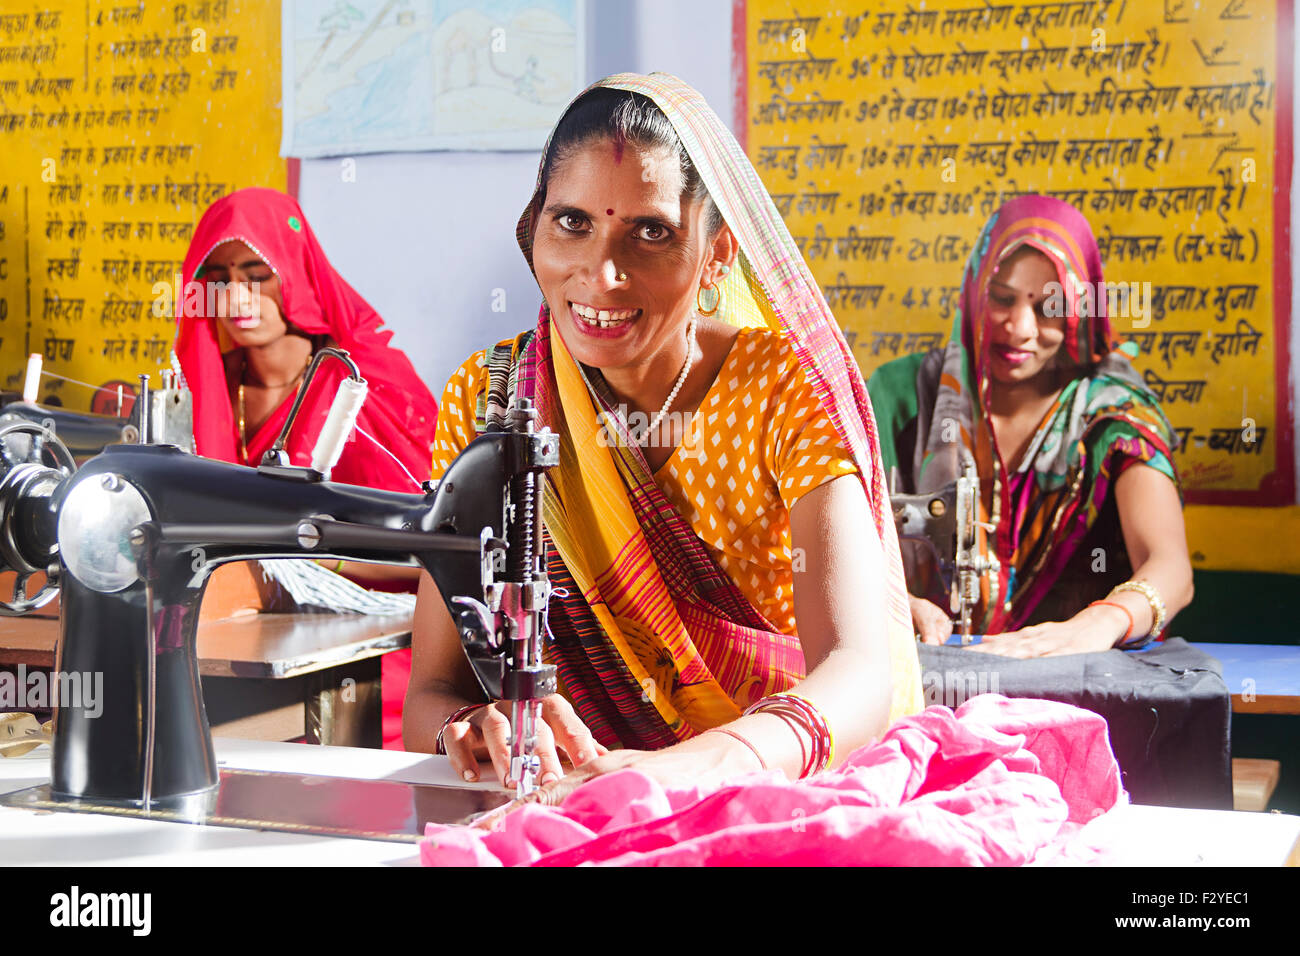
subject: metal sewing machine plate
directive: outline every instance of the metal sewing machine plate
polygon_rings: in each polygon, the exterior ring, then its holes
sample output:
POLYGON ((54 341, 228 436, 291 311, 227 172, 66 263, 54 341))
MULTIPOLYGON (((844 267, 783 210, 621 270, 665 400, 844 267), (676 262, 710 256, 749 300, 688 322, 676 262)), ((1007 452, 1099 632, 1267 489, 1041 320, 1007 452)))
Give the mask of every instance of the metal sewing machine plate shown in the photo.
POLYGON ((54 799, 48 784, 0 795, 0 806, 37 810, 106 814, 179 823, 275 831, 358 839, 415 843, 422 837, 427 823, 464 824, 509 802, 514 794, 504 790, 461 788, 383 780, 369 780, 221 768, 218 789, 150 808, 67 798, 54 799))

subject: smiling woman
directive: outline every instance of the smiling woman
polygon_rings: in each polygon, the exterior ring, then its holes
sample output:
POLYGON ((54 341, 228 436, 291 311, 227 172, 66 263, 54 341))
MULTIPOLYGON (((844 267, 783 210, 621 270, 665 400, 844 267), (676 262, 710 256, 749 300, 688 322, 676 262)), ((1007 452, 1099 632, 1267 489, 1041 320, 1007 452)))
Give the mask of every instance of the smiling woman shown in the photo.
MULTIPOLYGON (((802 777, 831 765, 920 705, 919 677, 899 558, 862 379, 818 288, 742 150, 697 93, 671 76, 611 76, 578 98, 564 115, 547 145, 535 194, 519 223, 518 237, 545 299, 536 328, 471 357, 451 379, 444 395, 433 466, 438 476, 479 430, 499 421, 515 395, 530 397, 562 442, 561 464, 547 476, 543 512, 553 587, 546 656, 557 668, 562 693, 545 701, 539 744, 543 799, 557 800, 584 779, 629 765, 665 781, 708 782, 766 765, 802 777), (561 779, 560 751, 581 769, 561 779)), ((445 750, 459 773, 475 780, 483 756, 505 781, 508 720, 479 696, 445 607, 427 578, 422 584, 413 640, 415 656, 404 729, 408 749, 445 750)))
MULTIPOLYGON (((1005 204, 984 227, 963 274, 961 304, 947 348, 902 358, 880 367, 869 384, 879 414, 886 465, 898 468, 900 493, 937 492, 957 477, 964 452, 974 457, 981 481, 980 521, 991 530, 982 547, 997 558, 1003 573, 985 582, 974 618, 983 651, 1023 658, 1094 651, 1160 634, 1165 624, 1191 600, 1192 580, 1173 458, 1176 438, 1155 399, 1131 366, 1132 345, 1113 349, 1105 296, 1091 297, 1091 288, 1105 289, 1096 242, 1083 214, 1063 201, 1028 195, 1005 204)), ((927 643, 941 644, 953 629, 946 613, 923 596, 911 599, 916 630, 927 643)), ((925 567, 908 567, 913 590, 927 595, 925 567)))

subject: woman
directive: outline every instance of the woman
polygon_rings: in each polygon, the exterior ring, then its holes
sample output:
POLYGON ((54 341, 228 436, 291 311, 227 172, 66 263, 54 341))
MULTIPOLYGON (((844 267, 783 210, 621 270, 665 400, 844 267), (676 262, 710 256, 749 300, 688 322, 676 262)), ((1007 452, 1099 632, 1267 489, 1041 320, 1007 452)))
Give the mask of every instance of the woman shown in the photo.
MULTIPOLYGON (((435 431, 438 406, 404 353, 390 345, 391 335, 374 309, 331 267, 296 200, 274 190, 249 187, 214 202, 199 221, 182 267, 184 284, 178 292, 176 352, 184 381, 192 392, 196 452, 203 456, 255 466, 279 435, 313 354, 324 344, 348 350, 369 386, 355 429, 330 477, 337 482, 416 493, 435 431)), ((300 410, 285 448, 293 465, 306 465, 347 367, 338 361, 322 363, 300 410)), ((398 652, 383 656, 386 741, 395 746, 400 736, 400 708, 409 671, 409 654, 398 652)), ((367 586, 412 587, 416 574, 405 570, 354 563, 339 563, 336 567, 367 586)))
MULTIPOLYGON (((517 235, 545 299, 535 329, 467 360, 445 390, 433 471, 439 475, 510 390, 534 397, 543 423, 559 433, 563 458, 548 476, 544 506, 553 587, 546 658, 556 665, 563 694, 546 699, 539 742, 543 799, 557 801, 582 780, 629 765, 662 780, 711 781, 766 765, 802 777, 882 734, 889 721, 920 708, 919 677, 898 556, 864 384, 826 304, 754 171, 726 128, 695 91, 671 76, 622 74, 600 82, 572 103, 547 144, 533 200, 521 219, 517 235), (561 780, 560 750, 582 768, 561 780)), ((478 696, 449 616, 431 580, 423 579, 416 616, 413 673, 403 728, 408 749, 445 750, 457 772, 474 781, 483 755, 506 784, 508 719, 478 696)))
MULTIPOLYGON (((885 466, 898 468, 902 493, 942 490, 959 475, 964 453, 973 455, 981 482, 980 520, 990 532, 980 543, 1001 565, 995 578, 984 580, 974 631, 987 635, 975 649, 1019 658, 1097 651, 1159 635, 1169 620, 1192 600, 1192 581, 1173 455, 1176 439, 1159 406, 1130 363, 1132 344, 1111 352, 1111 330, 1097 244, 1083 215, 1067 203, 1043 196, 1023 196, 1005 204, 984 227, 964 271, 960 305, 947 348, 894 360, 874 373, 868 387, 880 420, 885 466)), ((952 620, 929 600, 912 597, 914 624, 925 643, 942 644, 952 632, 952 620)), ((923 574, 908 567, 913 590, 922 591, 923 574)))

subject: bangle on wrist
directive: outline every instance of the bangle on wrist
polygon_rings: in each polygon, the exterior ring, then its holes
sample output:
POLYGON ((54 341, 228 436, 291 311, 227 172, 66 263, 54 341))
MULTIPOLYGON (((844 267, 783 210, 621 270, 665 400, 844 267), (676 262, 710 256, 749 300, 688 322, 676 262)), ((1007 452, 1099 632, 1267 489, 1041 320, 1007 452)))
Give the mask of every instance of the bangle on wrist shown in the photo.
POLYGON ((434 753, 438 755, 446 755, 444 736, 446 729, 450 724, 464 720, 469 714, 478 709, 489 705, 485 703, 476 703, 463 706, 457 709, 445 719, 437 735, 434 753))
POLYGON ((803 735, 798 731, 803 730, 811 740, 811 750, 803 759, 799 780, 828 769, 834 758, 834 739, 828 722, 820 710, 807 697, 786 691, 762 699, 747 709, 743 715, 764 712, 773 713, 786 721, 803 746, 803 735))
POLYGON ((746 738, 737 732, 721 727, 715 727, 706 732, 723 734, 733 738, 746 746, 753 754, 757 760, 762 770, 767 771, 769 767, 756 747, 746 738))
POLYGON ((1108 600, 1099 600, 1090 603, 1087 607, 1104 606, 1115 608, 1123 612, 1128 621, 1128 626, 1124 634, 1113 646, 1121 646, 1127 643, 1131 638, 1135 626, 1135 622, 1132 613, 1124 605, 1108 600))
POLYGON ((1154 586, 1148 582, 1138 579, 1123 582, 1114 587, 1107 596, 1108 598, 1122 592, 1131 591, 1141 594, 1147 601, 1150 606, 1152 617, 1152 624, 1149 632, 1150 638, 1160 640, 1166 620, 1166 607, 1159 593, 1154 586))

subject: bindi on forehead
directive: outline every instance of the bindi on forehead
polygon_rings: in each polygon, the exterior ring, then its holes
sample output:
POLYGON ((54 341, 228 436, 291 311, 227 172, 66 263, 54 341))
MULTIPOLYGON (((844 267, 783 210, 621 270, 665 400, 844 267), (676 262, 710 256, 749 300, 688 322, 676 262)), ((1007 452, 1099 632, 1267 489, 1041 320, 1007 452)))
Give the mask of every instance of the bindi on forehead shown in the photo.
POLYGON ((613 216, 614 214, 614 209, 612 208, 607 208, 606 212, 607 216, 613 216))

